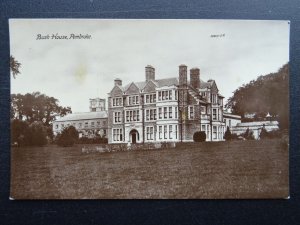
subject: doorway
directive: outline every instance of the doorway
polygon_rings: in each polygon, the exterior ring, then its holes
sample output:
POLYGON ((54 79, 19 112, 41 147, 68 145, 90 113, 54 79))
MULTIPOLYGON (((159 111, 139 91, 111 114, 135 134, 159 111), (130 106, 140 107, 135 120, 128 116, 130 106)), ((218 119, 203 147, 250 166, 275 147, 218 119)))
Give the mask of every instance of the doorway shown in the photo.
POLYGON ((139 134, 137 130, 135 129, 134 129, 130 131, 131 142, 132 144, 136 144, 137 142, 138 140, 139 142, 139 134))

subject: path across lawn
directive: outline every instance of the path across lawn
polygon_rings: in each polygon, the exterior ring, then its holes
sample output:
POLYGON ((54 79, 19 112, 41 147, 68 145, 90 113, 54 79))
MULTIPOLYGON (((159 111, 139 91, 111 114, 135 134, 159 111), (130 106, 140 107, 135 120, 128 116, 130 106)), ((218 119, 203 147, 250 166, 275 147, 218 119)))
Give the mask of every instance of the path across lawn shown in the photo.
POLYGON ((185 198, 201 199, 206 198, 283 198, 288 196, 288 151, 279 140, 267 140, 265 141, 248 141, 205 143, 186 145, 179 148, 162 150, 145 150, 125 152, 93 153, 82 153, 80 145, 68 148, 62 148, 55 146, 49 146, 37 148, 11 148, 11 197, 15 199, 81 199, 160 198, 180 199, 185 198))

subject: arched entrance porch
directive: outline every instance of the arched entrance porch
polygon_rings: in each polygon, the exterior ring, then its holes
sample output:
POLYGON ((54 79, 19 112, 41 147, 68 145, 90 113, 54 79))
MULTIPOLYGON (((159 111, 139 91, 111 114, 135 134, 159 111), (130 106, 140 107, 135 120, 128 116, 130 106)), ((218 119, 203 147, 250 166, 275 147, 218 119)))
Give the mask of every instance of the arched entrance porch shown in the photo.
POLYGON ((131 130, 129 134, 131 143, 134 144, 138 142, 139 140, 139 134, 137 130, 136 129, 132 129, 134 130, 131 130))

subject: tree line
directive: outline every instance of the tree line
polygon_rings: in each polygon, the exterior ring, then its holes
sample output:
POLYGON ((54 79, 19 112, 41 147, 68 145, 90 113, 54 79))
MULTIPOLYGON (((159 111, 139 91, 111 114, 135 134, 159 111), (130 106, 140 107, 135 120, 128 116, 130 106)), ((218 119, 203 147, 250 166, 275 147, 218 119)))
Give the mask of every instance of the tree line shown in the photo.
POLYGON ((31 93, 28 93, 24 95, 20 94, 11 94, 11 109, 10 113, 11 121, 11 139, 12 143, 17 143, 18 145, 29 146, 40 146, 44 145, 48 142, 54 141, 53 140, 52 123, 57 116, 63 116, 67 114, 72 112, 70 107, 64 107, 59 105, 58 99, 46 95, 39 92, 35 92, 31 93))
POLYGON ((289 121, 289 67, 288 63, 280 68, 277 72, 268 74, 263 76, 260 76, 255 80, 250 81, 248 84, 245 84, 234 91, 233 96, 229 98, 225 106, 227 109, 231 109, 232 113, 235 114, 241 115, 242 121, 246 121, 246 114, 255 114, 255 120, 260 120, 264 119, 268 112, 272 116, 270 117, 279 121, 279 125, 281 129, 288 129, 289 121))

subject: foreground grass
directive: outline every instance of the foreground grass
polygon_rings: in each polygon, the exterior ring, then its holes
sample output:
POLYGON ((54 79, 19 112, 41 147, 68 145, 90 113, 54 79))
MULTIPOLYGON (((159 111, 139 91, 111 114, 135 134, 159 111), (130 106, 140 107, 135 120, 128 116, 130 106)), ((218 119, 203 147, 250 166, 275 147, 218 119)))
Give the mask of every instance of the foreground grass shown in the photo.
POLYGON ((39 148, 12 148, 11 163, 11 197, 18 199, 80 199, 145 198, 282 198, 288 196, 288 150, 280 144, 279 140, 271 140, 267 141, 246 141, 234 142, 202 143, 198 145, 189 145, 175 149, 104 153, 82 153, 79 146, 68 148, 61 148, 54 146, 50 146, 39 148))

